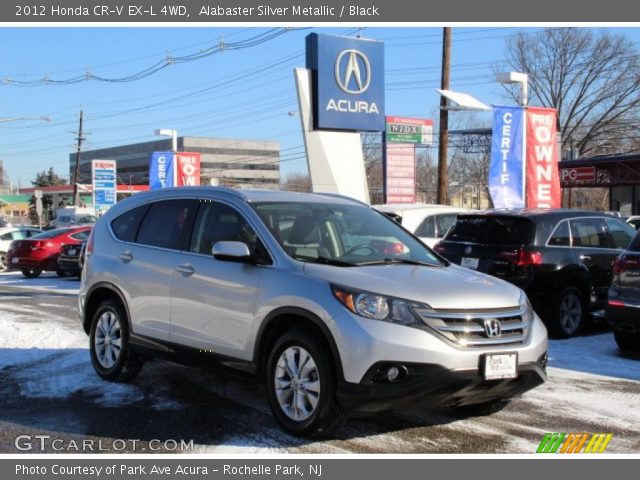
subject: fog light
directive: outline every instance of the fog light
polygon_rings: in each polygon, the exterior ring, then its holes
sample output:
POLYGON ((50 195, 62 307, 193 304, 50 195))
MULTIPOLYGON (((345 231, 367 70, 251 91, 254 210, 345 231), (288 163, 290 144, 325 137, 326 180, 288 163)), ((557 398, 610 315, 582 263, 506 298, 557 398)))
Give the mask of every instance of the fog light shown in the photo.
POLYGON ((406 376, 408 372, 406 367, 402 365, 397 365, 391 366, 387 370, 386 375, 388 382, 396 382, 402 380, 406 376))

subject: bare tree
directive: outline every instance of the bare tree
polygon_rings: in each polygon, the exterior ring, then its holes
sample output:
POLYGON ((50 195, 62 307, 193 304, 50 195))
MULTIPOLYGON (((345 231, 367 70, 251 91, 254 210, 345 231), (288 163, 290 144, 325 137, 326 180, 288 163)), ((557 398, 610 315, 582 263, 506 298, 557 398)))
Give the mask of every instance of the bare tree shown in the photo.
POLYGON ((283 190, 299 192, 311 192, 311 181, 309 175, 305 173, 289 173, 283 183, 282 182, 281 189, 283 190))
MULTIPOLYGON (((640 68, 637 51, 632 42, 625 36, 606 33, 594 33, 590 30, 574 28, 548 28, 541 32, 532 34, 520 33, 506 41, 506 66, 529 74, 530 104, 556 108, 558 112, 558 126, 561 133, 563 151, 576 150, 580 156, 594 155, 614 151, 627 152, 640 149, 637 137, 638 107, 640 103, 640 68)), ((508 88, 512 97, 517 99, 517 89, 508 88)), ((503 70, 504 64, 496 69, 503 70)))
POLYGON ((379 133, 361 133, 361 141, 365 167, 365 171, 367 179, 371 204, 379 204, 383 203, 383 167, 382 163, 383 157, 383 152, 382 135, 379 133))

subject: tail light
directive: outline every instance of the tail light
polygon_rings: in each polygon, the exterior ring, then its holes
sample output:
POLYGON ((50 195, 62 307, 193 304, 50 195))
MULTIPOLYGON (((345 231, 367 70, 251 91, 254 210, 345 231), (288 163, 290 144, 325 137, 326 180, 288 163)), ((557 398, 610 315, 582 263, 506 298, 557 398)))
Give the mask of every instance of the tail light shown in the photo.
POLYGON ((94 243, 94 234, 95 230, 91 230, 91 232, 87 240, 87 243, 85 249, 85 256, 89 256, 93 253, 94 243))
POLYGON ((541 265, 543 262, 543 257, 541 252, 525 250, 523 247, 513 251, 508 251, 500 253, 498 257, 504 258, 508 260, 512 263, 519 267, 528 266, 541 265))
POLYGON ((404 252, 404 244, 400 243, 389 243, 384 249, 384 254, 403 254, 404 252))
POLYGON ((624 307, 625 305, 623 301, 617 300, 609 299, 608 301, 608 305, 614 307, 624 307))
POLYGON ((635 258, 630 256, 622 255, 615 260, 613 264, 613 274, 620 274, 626 272, 630 270, 640 270, 640 258, 635 258))

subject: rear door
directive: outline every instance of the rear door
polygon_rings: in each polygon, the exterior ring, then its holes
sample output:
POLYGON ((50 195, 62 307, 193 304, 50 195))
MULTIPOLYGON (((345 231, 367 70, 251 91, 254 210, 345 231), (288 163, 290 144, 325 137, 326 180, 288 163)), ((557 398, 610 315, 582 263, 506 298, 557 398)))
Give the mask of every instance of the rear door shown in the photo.
POLYGON ((588 268, 592 287, 593 300, 598 304, 606 302, 607 291, 611 280, 612 265, 619 252, 611 248, 607 236, 607 230, 604 218, 592 217, 570 219, 572 243, 578 259, 588 268))
POLYGON ((116 237, 120 239, 113 254, 110 254, 110 272, 115 278, 115 283, 122 286, 122 290, 127 295, 133 330, 137 334, 169 342, 171 303, 171 284, 175 268, 182 263, 182 251, 197 207, 197 201, 193 199, 168 199, 132 209, 113 220, 111 226, 116 237))

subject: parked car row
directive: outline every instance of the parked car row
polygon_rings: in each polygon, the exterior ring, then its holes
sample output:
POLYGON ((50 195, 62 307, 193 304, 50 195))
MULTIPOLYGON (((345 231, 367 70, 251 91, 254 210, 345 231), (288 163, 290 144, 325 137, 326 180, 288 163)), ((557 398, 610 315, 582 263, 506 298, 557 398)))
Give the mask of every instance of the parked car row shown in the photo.
POLYGON ((83 226, 79 227, 61 228, 42 232, 12 241, 5 256, 5 264, 7 269, 20 270, 25 277, 32 278, 38 277, 44 271, 54 271, 61 277, 72 273, 77 275, 79 272, 76 267, 69 268, 70 262, 65 258, 71 256, 70 250, 78 250, 73 252, 73 256, 80 252, 80 246, 92 230, 92 226, 83 226), (58 261, 64 246, 68 249, 63 255, 62 265, 58 261))

